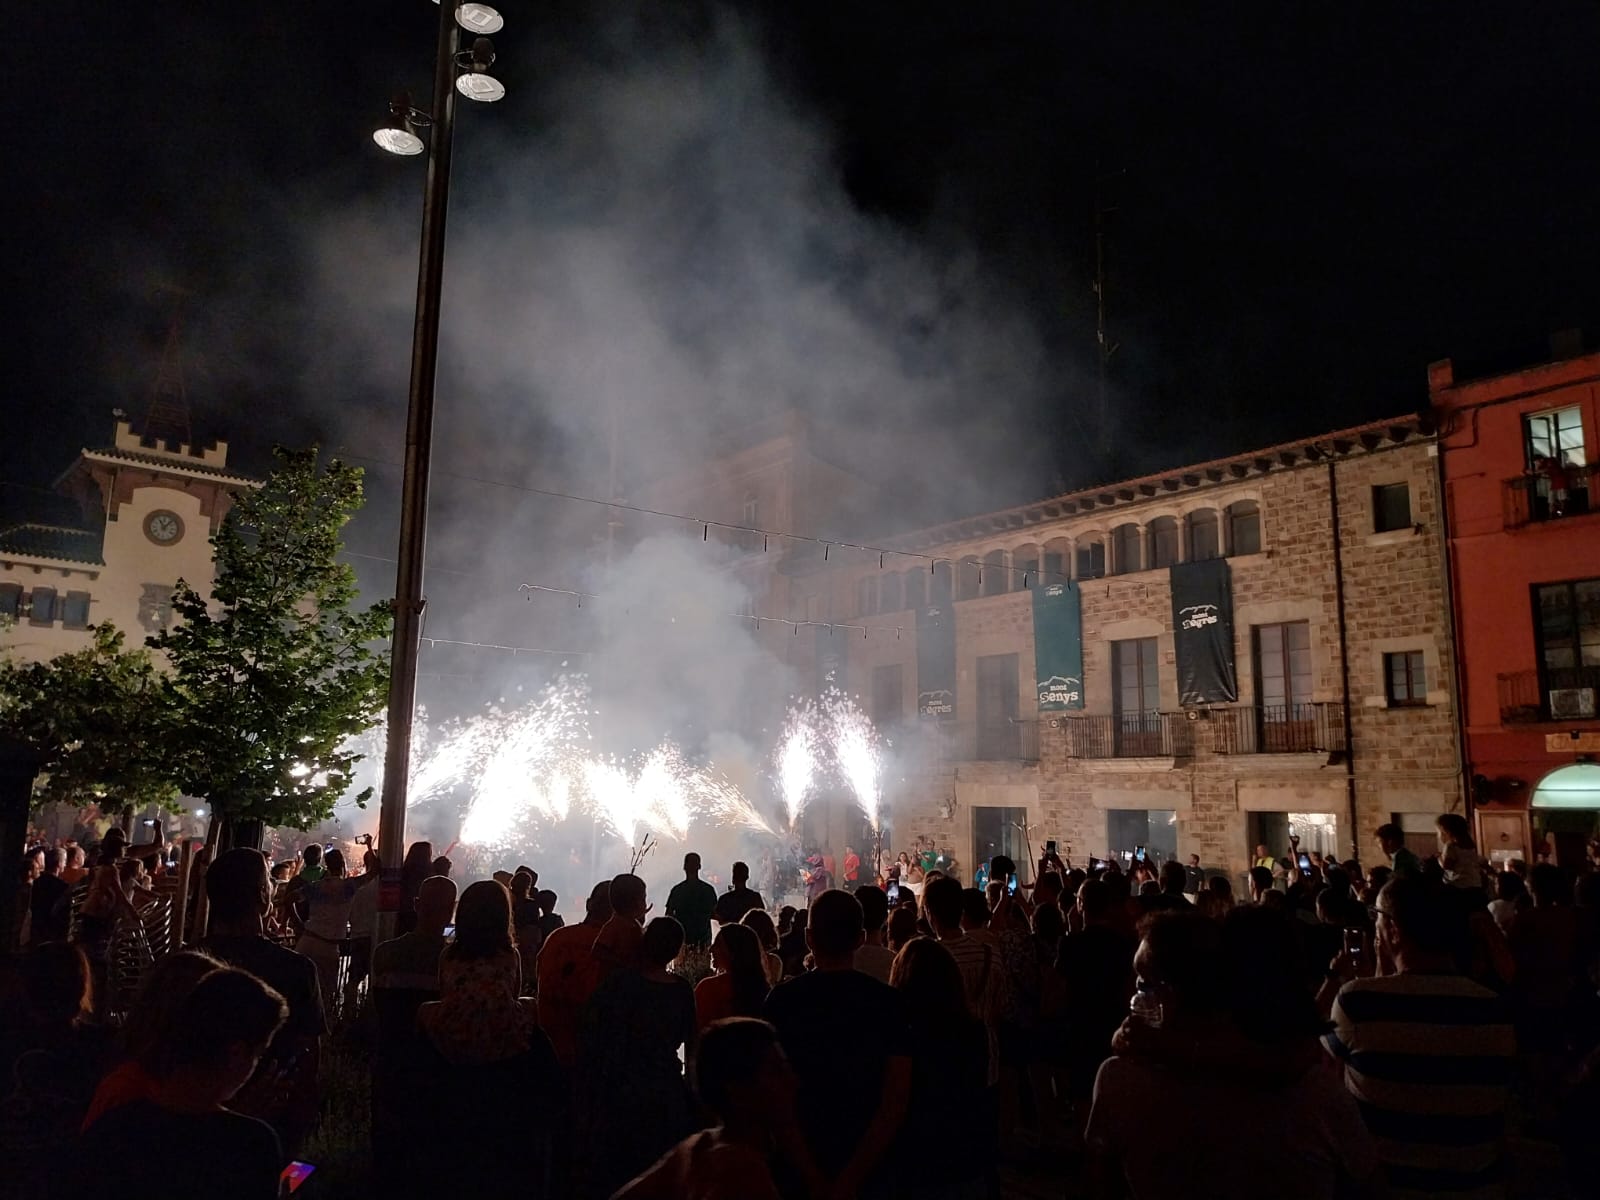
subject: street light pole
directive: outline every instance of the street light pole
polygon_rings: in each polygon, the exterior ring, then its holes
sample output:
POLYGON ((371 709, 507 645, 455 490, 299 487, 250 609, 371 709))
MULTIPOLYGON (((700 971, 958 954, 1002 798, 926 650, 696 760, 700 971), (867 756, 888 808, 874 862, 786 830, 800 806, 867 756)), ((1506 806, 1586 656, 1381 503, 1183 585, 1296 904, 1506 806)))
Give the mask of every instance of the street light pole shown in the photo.
MULTIPOLYGON (((441 293, 455 102, 457 27, 454 3, 441 3, 440 8, 430 147, 427 163, 408 410, 387 718, 387 738, 379 820, 379 850, 386 873, 396 871, 402 864, 421 626, 424 604, 423 581, 439 335, 441 293)), ((393 936, 397 906, 391 873, 381 907, 378 939, 393 936)))

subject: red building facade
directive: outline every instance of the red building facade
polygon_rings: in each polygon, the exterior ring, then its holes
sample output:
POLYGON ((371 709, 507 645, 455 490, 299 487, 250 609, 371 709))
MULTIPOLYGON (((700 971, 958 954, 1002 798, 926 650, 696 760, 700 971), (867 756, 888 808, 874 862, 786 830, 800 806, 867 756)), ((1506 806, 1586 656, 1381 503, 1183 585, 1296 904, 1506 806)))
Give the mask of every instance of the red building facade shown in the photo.
POLYGON ((1600 830, 1600 789, 1574 785, 1595 775, 1589 763, 1600 758, 1600 354, 1588 354, 1484 379, 1457 382, 1449 359, 1429 366, 1429 388, 1439 431, 1465 754, 1481 849, 1496 860, 1552 852, 1560 862, 1583 856, 1584 843, 1600 830))

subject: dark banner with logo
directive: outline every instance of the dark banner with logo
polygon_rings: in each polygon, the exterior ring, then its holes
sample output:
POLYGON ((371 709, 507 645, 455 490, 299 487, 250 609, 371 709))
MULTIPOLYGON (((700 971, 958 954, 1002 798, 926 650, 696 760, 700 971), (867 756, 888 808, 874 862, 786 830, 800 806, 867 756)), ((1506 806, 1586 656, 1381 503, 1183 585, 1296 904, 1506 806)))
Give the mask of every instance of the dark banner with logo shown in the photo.
POLYGON ((1173 565, 1170 574, 1179 696, 1182 705, 1234 702, 1238 697, 1234 643, 1230 569, 1226 559, 1213 559, 1173 565))
POLYGON ((819 698, 833 689, 845 690, 848 635, 847 631, 818 625, 814 630, 815 636, 816 693, 819 698))
POLYGON ((1041 713, 1084 708, 1081 627, 1081 593, 1075 585, 1068 583, 1051 583, 1035 586, 1032 591, 1038 709, 1041 713))
POLYGON ((917 613, 918 714, 922 719, 953 720, 956 714, 956 661, 955 614, 952 604, 941 604, 922 607, 917 613))

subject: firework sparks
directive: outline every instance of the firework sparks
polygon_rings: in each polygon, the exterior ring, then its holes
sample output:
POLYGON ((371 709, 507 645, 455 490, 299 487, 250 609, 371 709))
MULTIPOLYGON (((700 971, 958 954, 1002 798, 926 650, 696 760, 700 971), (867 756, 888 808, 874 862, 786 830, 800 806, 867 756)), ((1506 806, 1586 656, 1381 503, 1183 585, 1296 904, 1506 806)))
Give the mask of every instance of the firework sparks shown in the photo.
POLYGON ((826 707, 832 752, 838 771, 852 791, 875 833, 880 831, 881 759, 876 733, 869 719, 848 697, 837 695, 829 698, 826 707))
POLYGON ((810 722, 809 710, 801 709, 791 712, 788 726, 779 749, 777 762, 779 790, 788 826, 791 831, 796 827, 816 774, 816 734, 810 722))

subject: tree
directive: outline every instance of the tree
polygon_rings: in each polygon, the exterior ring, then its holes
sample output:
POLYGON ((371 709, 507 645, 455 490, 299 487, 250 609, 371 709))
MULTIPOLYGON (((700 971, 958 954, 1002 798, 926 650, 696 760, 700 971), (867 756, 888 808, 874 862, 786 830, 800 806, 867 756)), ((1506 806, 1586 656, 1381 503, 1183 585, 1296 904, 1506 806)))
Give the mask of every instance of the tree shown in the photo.
POLYGON ((151 803, 174 807, 180 799, 167 749, 170 739, 166 710, 160 702, 160 674, 146 649, 126 650, 122 633, 109 623, 93 627, 91 646, 44 662, 19 663, 8 656, 0 660, 0 734, 33 750, 42 758, 35 796, 40 802, 97 803, 108 809, 145 807, 151 803))
MULTIPOLYGON (((179 780, 187 794, 205 797, 222 820, 306 827, 326 818, 351 785, 353 769, 362 756, 351 747, 353 738, 376 723, 386 698, 388 661, 375 645, 390 632, 390 606, 385 603, 357 610, 354 572, 336 558, 342 548, 341 529, 362 504, 362 472, 333 459, 319 472, 317 450, 292 451, 276 448, 277 466, 261 487, 242 494, 212 541, 217 575, 209 599, 180 580, 173 598, 174 625, 148 641, 169 660, 162 688, 174 726, 179 780)), ((364 804, 370 788, 356 798, 364 804)))

